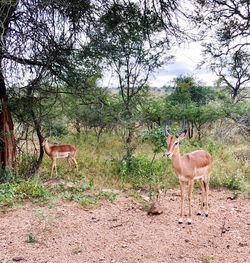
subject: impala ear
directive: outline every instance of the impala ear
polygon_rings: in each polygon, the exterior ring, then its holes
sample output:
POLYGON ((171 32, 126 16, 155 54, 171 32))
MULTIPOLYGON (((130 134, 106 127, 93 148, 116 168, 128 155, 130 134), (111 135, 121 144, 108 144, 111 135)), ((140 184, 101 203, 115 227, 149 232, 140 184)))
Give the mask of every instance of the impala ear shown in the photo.
POLYGON ((179 136, 175 136, 180 140, 181 140, 185 138, 187 131, 188 130, 184 130, 179 136))

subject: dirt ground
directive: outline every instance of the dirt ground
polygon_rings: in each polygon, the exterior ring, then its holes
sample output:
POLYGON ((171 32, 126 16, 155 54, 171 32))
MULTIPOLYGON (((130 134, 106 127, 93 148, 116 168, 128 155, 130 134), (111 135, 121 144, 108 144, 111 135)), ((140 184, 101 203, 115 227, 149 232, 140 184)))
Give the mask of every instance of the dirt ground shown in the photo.
MULTIPOLYGON (((129 197, 124 194, 118 194, 114 202, 106 200, 98 207, 92 209, 83 207, 76 203, 67 201, 57 201, 50 206, 40 207, 30 203, 20 207, 9 208, 6 212, 0 214, 0 263, 15 262, 59 263, 106 262, 114 263, 129 262, 157 263, 164 262, 205 262, 209 263, 236 262, 250 262, 249 251, 250 240, 249 201, 246 197, 239 197, 232 201, 233 193, 224 189, 215 189, 210 191, 210 206, 209 217, 196 215, 201 195, 199 190, 193 194, 193 212, 192 225, 187 225, 187 216, 182 225, 178 224, 180 200, 179 191, 175 189, 161 194, 159 201, 163 213, 159 215, 149 215, 141 209, 140 204, 135 198, 129 197)), ((185 201, 185 210, 187 213, 187 201, 185 201)))

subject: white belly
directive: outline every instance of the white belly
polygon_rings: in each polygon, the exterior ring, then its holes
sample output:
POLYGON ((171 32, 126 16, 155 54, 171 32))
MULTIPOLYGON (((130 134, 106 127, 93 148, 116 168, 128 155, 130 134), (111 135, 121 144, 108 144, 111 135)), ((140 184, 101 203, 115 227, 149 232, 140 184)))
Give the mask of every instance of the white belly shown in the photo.
POLYGON ((58 153, 56 157, 57 159, 60 158, 68 158, 70 156, 70 152, 65 152, 61 153, 58 153))
POLYGON ((204 179, 202 180, 206 181, 207 171, 208 167, 203 167, 205 168, 196 168, 194 171, 194 176, 193 178, 191 177, 188 178, 184 176, 180 175, 178 176, 181 181, 185 181, 186 182, 190 180, 190 179, 193 180, 191 179, 195 180, 204 179))
POLYGON ((179 180, 182 181, 186 182, 190 180, 184 176, 179 176, 179 180))
POLYGON ((203 167, 205 168, 196 168, 195 171, 195 175, 194 180, 198 180, 201 179, 206 180, 206 176, 208 171, 208 167, 203 167))
POLYGON ((198 180, 204 177, 202 176, 196 176, 195 175, 194 180, 198 180))

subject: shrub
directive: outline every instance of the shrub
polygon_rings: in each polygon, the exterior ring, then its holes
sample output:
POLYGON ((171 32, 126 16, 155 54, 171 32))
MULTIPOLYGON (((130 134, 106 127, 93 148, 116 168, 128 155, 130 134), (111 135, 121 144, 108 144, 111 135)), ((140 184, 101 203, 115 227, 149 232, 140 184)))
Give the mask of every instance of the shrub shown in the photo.
POLYGON ((26 180, 19 178, 10 182, 6 182, 0 185, 0 206, 4 205, 8 205, 10 206, 15 202, 23 201, 27 199, 34 201, 38 198, 41 202, 42 201, 48 200, 50 197, 49 189, 44 186, 46 185, 43 185, 38 177, 36 177, 30 180, 26 180))
POLYGON ((164 157, 158 158, 153 162, 151 173, 151 178, 149 175, 150 165, 151 161, 148 156, 139 155, 139 156, 131 158, 131 163, 128 163, 125 159, 121 163, 120 174, 121 178, 124 182, 128 182, 132 183, 134 189, 142 187, 148 187, 149 185, 154 188, 159 188, 163 186, 166 187, 175 187, 178 182, 178 180, 174 173, 172 166, 169 160, 164 157))

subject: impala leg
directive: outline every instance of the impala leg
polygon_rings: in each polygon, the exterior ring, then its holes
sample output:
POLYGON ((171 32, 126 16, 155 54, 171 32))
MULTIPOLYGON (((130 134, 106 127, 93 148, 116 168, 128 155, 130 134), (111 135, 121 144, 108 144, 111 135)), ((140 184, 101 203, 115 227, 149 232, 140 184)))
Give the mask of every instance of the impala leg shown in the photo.
POLYGON ((72 159, 76 166, 78 172, 78 165, 76 160, 73 156, 72 159))
POLYGON ((52 177, 54 166, 53 162, 52 161, 51 172, 51 176, 49 177, 52 177))
POLYGON ((57 171, 56 160, 55 158, 54 164, 56 176, 57 178, 57 171))
POLYGON ((191 180, 189 181, 188 194, 188 199, 189 209, 188 220, 188 224, 191 224, 192 210, 191 205, 191 201, 192 193, 194 182, 195 181, 191 180))
POLYGON ((183 220, 183 216, 184 202, 184 181, 180 181, 179 183, 180 183, 181 199, 181 209, 180 218, 178 222, 180 224, 182 224, 183 220))
MULTIPOLYGON (((56 163, 56 159, 52 159, 52 165, 51 172, 51 176, 52 178, 54 167, 55 169, 56 170, 56 163)), ((56 176, 57 174, 57 170, 56 172, 56 176)))
POLYGON ((199 211, 198 211, 197 215, 201 215, 203 210, 204 205, 205 191, 204 181, 201 179, 198 180, 200 186, 202 190, 202 191, 201 206, 199 211))
POLYGON ((67 159, 70 169, 71 167, 71 161, 72 157, 70 156, 68 156, 67 159))
POLYGON ((206 184, 204 181, 205 189, 206 198, 205 211, 205 216, 208 217, 208 201, 209 187, 209 180, 207 180, 206 184))

